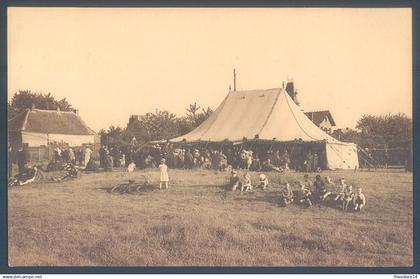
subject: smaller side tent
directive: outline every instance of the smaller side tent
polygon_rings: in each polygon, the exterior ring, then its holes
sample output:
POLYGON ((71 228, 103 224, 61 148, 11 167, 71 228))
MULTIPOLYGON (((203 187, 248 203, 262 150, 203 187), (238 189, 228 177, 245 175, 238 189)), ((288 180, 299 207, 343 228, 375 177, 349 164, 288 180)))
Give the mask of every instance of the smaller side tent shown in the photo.
POLYGON ((326 142, 326 149, 327 169, 358 169, 359 165, 357 149, 357 145, 353 143, 346 143, 342 142, 336 143, 330 143, 326 142))

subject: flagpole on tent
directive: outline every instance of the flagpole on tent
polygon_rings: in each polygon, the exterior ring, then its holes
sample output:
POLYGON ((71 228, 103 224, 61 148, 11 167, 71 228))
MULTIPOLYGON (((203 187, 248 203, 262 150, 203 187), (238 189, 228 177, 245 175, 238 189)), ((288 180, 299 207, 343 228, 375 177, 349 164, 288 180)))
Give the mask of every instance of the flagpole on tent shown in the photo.
POLYGON ((234 67, 233 71, 233 75, 234 81, 233 79, 234 85, 234 91, 236 91, 236 70, 234 67))

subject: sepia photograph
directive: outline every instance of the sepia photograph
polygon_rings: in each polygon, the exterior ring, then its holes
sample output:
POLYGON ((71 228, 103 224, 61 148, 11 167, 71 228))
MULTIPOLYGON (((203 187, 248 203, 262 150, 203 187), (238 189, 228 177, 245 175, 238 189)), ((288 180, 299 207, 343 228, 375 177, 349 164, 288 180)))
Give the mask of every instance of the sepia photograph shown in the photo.
POLYGON ((412 8, 269 8, 7 7, 7 90, 8 182, 7 193, 8 267, 413 267, 413 219, 412 8))

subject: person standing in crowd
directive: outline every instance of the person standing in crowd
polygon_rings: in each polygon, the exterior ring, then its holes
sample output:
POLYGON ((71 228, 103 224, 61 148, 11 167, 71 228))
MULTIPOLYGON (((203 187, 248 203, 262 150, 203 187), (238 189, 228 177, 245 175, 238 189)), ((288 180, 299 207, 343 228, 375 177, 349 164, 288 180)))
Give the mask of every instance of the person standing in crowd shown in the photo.
POLYGON ((12 148, 10 144, 9 143, 8 150, 8 178, 12 177, 13 167, 13 157, 12 148))
POLYGON ((317 172, 319 167, 319 163, 318 160, 319 158, 317 152, 314 152, 313 156, 313 160, 312 163, 313 163, 312 167, 312 171, 313 171, 317 172))
POLYGON ((104 164, 104 169, 107 171, 112 171, 113 169, 113 158, 108 150, 105 150, 104 161, 105 161, 104 164))
POLYGON ((160 180, 159 189, 162 189, 162 185, 165 184, 165 188, 168 189, 169 187, 168 182, 169 184, 169 181, 168 168, 166 164, 166 161, 163 157, 160 162, 159 168, 160 172, 160 180))
POLYGON ((76 151, 76 160, 79 164, 79 166, 82 166, 83 164, 84 159, 83 156, 83 152, 82 148, 78 148, 76 151))
POLYGON ((306 156, 306 158, 304 162, 305 170, 305 172, 310 172, 312 171, 313 161, 313 155, 311 151, 309 151, 306 156))
POLYGON ((99 150, 99 166, 100 168, 104 168, 105 166, 105 157, 106 149, 104 145, 101 145, 100 149, 99 150))
POLYGON ((62 156, 62 160, 65 164, 66 163, 72 162, 70 160, 69 152, 69 149, 68 148, 63 150, 62 151, 61 155, 62 154, 61 158, 62 156))
POLYGON ((125 167, 126 163, 126 158, 125 154, 122 154, 120 160, 120 165, 121 167, 125 167))
POLYGON ((69 148, 68 151, 69 160, 71 164, 75 165, 76 163, 75 153, 74 152, 72 148, 69 148))
POLYGON ((23 147, 18 148, 17 157, 18 170, 19 174, 24 172, 25 171, 25 167, 27 164, 27 156, 25 151, 23 147))
POLYGON ((261 169, 261 162, 259 158, 258 154, 255 154, 255 156, 252 161, 252 164, 250 169, 253 171, 260 171, 261 169))
POLYGON ((136 166, 136 164, 132 161, 128 164, 127 168, 127 172, 131 173, 135 170, 136 166))
POLYGON ((283 168, 285 171, 289 171, 290 170, 289 166, 290 162, 290 157, 288 153, 287 149, 286 149, 283 154, 283 159, 282 157, 283 164, 283 168))
POLYGON ((84 150, 84 166, 86 167, 88 163, 90 161, 91 153, 92 155, 92 151, 87 145, 84 150))
POLYGON ((134 162, 134 151, 132 146, 130 146, 127 151, 126 154, 125 160, 126 164, 125 166, 128 167, 128 165, 132 162, 134 162))
POLYGON ((58 146, 54 148, 54 162, 56 163, 61 161, 61 150, 58 146))
POLYGON ((184 165, 186 169, 192 169, 194 164, 194 158, 192 154, 190 149, 187 149, 187 151, 185 153, 184 165))

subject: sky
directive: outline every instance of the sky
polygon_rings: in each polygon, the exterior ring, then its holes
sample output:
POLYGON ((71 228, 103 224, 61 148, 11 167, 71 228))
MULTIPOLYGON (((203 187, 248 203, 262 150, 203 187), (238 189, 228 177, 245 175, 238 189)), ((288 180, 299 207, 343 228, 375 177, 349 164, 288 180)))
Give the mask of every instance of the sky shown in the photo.
POLYGON ((152 112, 158 109, 184 115, 189 104, 195 102, 204 107, 216 108, 228 93, 229 85, 233 85, 233 67, 237 72, 237 90, 260 89, 281 87, 283 81, 293 79, 303 111, 330 109, 338 127, 354 127, 362 114, 404 113, 412 117, 412 50, 411 9, 407 8, 254 8, 8 8, 8 100, 20 89, 53 94, 57 99, 65 98, 77 109, 84 120, 95 132, 113 125, 125 127, 130 115, 152 112))

